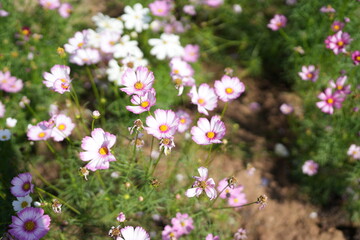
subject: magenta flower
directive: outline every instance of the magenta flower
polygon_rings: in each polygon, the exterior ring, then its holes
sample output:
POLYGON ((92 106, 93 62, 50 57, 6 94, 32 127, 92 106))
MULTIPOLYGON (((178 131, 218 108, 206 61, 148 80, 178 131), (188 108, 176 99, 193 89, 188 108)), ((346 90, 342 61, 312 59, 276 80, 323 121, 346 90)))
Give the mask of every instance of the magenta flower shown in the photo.
POLYGON ((294 109, 291 105, 284 103, 280 106, 280 111, 285 115, 291 114, 292 113, 294 109))
POLYGON ((61 94, 65 93, 70 91, 70 86, 71 80, 69 75, 70 73, 70 67, 63 65, 55 65, 50 69, 51 73, 45 72, 43 74, 43 78, 45 79, 43 82, 46 86, 47 87, 61 94))
POLYGON ((174 112, 170 110, 166 110, 158 109, 154 112, 155 117, 151 116, 147 116, 146 123, 148 127, 143 127, 146 129, 147 133, 159 139, 163 138, 167 138, 171 137, 175 134, 178 127, 179 121, 174 112))
POLYGON ((246 194, 241 191, 241 188, 235 188, 234 191, 232 191, 230 198, 229 197, 228 202, 229 206, 236 207, 242 206, 243 205, 247 203, 246 194))
POLYGON ((274 31, 276 31, 280 29, 281 28, 285 27, 287 22, 287 18, 283 15, 276 14, 270 21, 270 23, 266 26, 269 28, 273 30, 274 31))
POLYGON ((206 194, 211 200, 212 200, 216 198, 217 193, 215 187, 215 183, 213 179, 212 178, 208 178, 208 169, 204 167, 199 167, 198 170, 200 177, 194 176, 193 177, 195 180, 194 185, 193 183, 192 188, 188 189, 185 194, 188 197, 193 197, 197 196, 197 197, 201 195, 204 190, 206 194))
POLYGON ((224 102, 229 102, 227 101, 233 100, 239 97, 245 90, 245 85, 236 77, 232 77, 225 75, 221 78, 221 81, 217 80, 214 85, 215 89, 215 91, 220 100, 224 102))
POLYGON ((350 85, 345 85, 346 79, 347 81, 347 76, 344 75, 339 77, 335 83, 332 79, 329 83, 331 87, 335 89, 337 93, 340 93, 344 95, 344 96, 350 94, 351 92, 350 87, 352 86, 350 85))
POLYGON ((192 120, 189 114, 186 112, 182 110, 180 110, 176 112, 176 115, 179 119, 178 131, 182 133, 189 129, 190 125, 192 121, 192 120))
POLYGON ((117 221, 121 222, 125 222, 126 218, 125 214, 122 212, 120 212, 116 219, 117 221))
POLYGON ((58 0, 39 0, 39 3, 43 8, 52 10, 58 8, 60 5, 60 1, 58 0))
POLYGON ((188 95, 191 97, 191 101, 192 103, 197 105, 198 107, 198 111, 203 114, 208 115, 208 110, 211 111, 215 109, 217 105, 217 96, 215 93, 214 89, 210 88, 211 87, 207 84, 204 83, 199 86, 199 88, 197 92, 196 86, 193 86, 188 95))
POLYGON ((73 9, 72 5, 68 3, 64 3, 59 7, 58 11, 61 17, 66 18, 68 18, 70 15, 73 9))
POLYGON ((150 236, 149 235, 143 228, 138 226, 138 227, 135 228, 131 226, 126 226, 120 230, 121 232, 121 237, 115 238, 118 240, 150 240, 150 236))
POLYGON ((185 5, 183 8, 184 13, 185 13, 192 16, 196 15, 196 11, 194 6, 192 5, 185 5))
POLYGON ((228 180, 229 179, 225 178, 218 183, 217 191, 219 192, 219 197, 223 199, 227 199, 228 200, 228 204, 233 207, 237 207, 243 205, 247 203, 246 196, 243 192, 244 187, 241 185, 239 185, 231 189, 228 185, 228 180))
POLYGON ((12 216, 12 224, 8 226, 10 227, 9 233, 18 239, 27 240, 36 240, 40 239, 45 236, 50 229, 49 227, 50 225, 51 219, 48 215, 44 215, 44 210, 41 208, 28 207, 17 213, 17 216, 12 216))
POLYGON ((210 122, 208 119, 204 118, 200 118, 197 123, 197 126, 193 126, 191 130, 192 138, 197 144, 202 145, 208 145, 214 143, 221 143, 221 140, 224 136, 226 132, 226 128, 224 122, 222 122, 219 116, 213 116, 210 122))
POLYGON ((0 90, 4 90, 5 92, 9 92, 14 93, 18 92, 23 88, 23 84, 22 80, 18 79, 10 74, 10 72, 8 71, 4 73, 0 71, 0 90))
POLYGON ((178 232, 178 229, 172 226, 168 225, 167 224, 162 232, 162 240, 170 240, 177 239, 181 236, 178 232))
POLYGON ((204 4, 208 5, 208 6, 216 8, 223 4, 224 2, 224 0, 204 0, 204 4))
POLYGON ((184 54, 182 58, 186 61, 189 62, 196 62, 198 60, 199 56, 199 45, 193 45, 189 44, 184 47, 184 54))
POLYGON ((22 173, 12 179, 11 184, 13 185, 10 190, 11 190, 11 193, 16 197, 24 197, 28 195, 33 192, 34 186, 31 182, 32 180, 32 175, 29 173, 22 173))
POLYGON ((336 91, 333 95, 331 88, 326 88, 325 91, 319 94, 318 97, 318 98, 323 101, 320 101, 316 103, 317 107, 321 109, 324 113, 333 114, 334 108, 341 108, 344 98, 342 94, 337 92, 336 91))
POLYGON ((345 25, 343 22, 338 21, 334 21, 332 25, 331 24, 331 29, 335 32, 337 32, 341 30, 342 30, 345 25))
POLYGON ((175 218, 172 218, 171 222, 173 226, 173 228, 177 229, 178 234, 181 235, 186 235, 188 234, 194 229, 193 220, 189 215, 185 213, 186 214, 177 213, 175 218))
POLYGON ((302 169, 303 173, 308 175, 311 176, 315 175, 317 173, 318 169, 318 164, 312 160, 307 160, 309 161, 306 161, 302 167, 302 169))
POLYGON ((122 77, 122 83, 125 87, 126 88, 121 88, 120 90, 125 92, 126 94, 131 95, 135 94, 140 96, 144 96, 146 92, 151 90, 152 89, 152 85, 154 81, 154 76, 152 72, 150 71, 145 67, 140 66, 134 71, 133 69, 129 68, 126 70, 122 77))
POLYGON ((82 139, 82 143, 81 148, 86 152, 81 152, 79 156, 82 161, 90 161, 85 167, 91 171, 95 171, 99 169, 109 169, 109 162, 116 161, 115 157, 113 155, 109 149, 115 144, 116 140, 116 136, 107 132, 100 128, 95 128, 91 133, 91 137, 87 136, 82 139))
POLYGON ((131 99, 132 104, 137 105, 135 106, 126 106, 126 108, 127 110, 132 112, 135 114, 139 114, 143 112, 150 111, 150 108, 155 105, 156 101, 156 94, 155 89, 152 88, 152 89, 147 92, 146 92, 144 96, 133 95, 131 99))
POLYGON ((359 65, 360 63, 360 51, 357 50, 353 52, 351 56, 354 64, 357 65, 359 65))
POLYGON ((234 239, 232 240, 240 240, 247 239, 247 234, 245 229, 241 228, 240 227, 234 235, 234 239))
POLYGON ((305 81, 310 80, 313 82, 315 82, 318 78, 319 74, 319 70, 314 67, 316 66, 312 65, 308 65, 310 66, 302 66, 302 72, 300 72, 298 73, 301 78, 305 81))
POLYGON ((168 1, 164 0, 157 0, 149 4, 149 9, 150 7, 151 13, 155 16, 159 16, 163 17, 168 15, 171 9, 171 6, 168 1))
POLYGON ((345 53, 346 51, 345 47, 350 44, 350 43, 352 40, 349 34, 345 32, 344 33, 341 31, 339 31, 333 35, 328 36, 326 40, 325 39, 326 48, 333 50, 333 51, 336 55, 340 53, 340 52, 345 53))

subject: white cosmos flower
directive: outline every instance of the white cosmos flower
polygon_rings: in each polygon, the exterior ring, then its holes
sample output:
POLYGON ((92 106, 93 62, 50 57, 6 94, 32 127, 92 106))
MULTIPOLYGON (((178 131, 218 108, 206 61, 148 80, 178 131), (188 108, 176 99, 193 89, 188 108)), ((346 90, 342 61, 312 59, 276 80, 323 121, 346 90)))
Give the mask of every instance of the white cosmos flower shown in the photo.
POLYGON ((141 227, 137 227, 134 229, 135 228, 131 226, 127 226, 121 229, 121 233, 122 237, 118 238, 118 240, 150 240, 149 234, 141 227))
POLYGON ((123 27, 124 29, 123 22, 119 19, 110 17, 101 13, 99 13, 91 18, 97 27, 97 32, 101 32, 106 31, 115 32, 119 34, 122 34, 123 32, 123 27))
POLYGON ((32 198, 28 195, 24 197, 17 197, 17 200, 13 201, 12 204, 15 211, 18 212, 27 207, 30 207, 32 202, 32 198))
POLYGON ((154 47, 152 48, 150 53, 160 60, 164 60, 166 57, 170 58, 179 57, 183 55, 184 53, 184 49, 181 45, 180 43, 179 36, 173 34, 169 34, 163 33, 160 37, 160 39, 149 39, 149 44, 154 47))
POLYGON ((151 19, 149 15, 149 9, 147 8, 143 8, 143 7, 140 3, 136 3, 132 9, 130 6, 126 6, 124 9, 125 14, 122 15, 121 18, 124 21, 126 30, 127 29, 133 29, 137 32, 141 32, 145 29, 149 29, 149 23, 151 19))
POLYGON ((15 127, 17 123, 17 119, 15 119, 10 117, 6 119, 6 126, 10 128, 11 128, 15 127))
POLYGON ((113 56, 116 58, 123 58, 129 56, 134 56, 140 58, 144 57, 142 52, 138 46, 138 42, 135 40, 130 40, 130 36, 129 35, 125 35, 120 38, 119 43, 117 43, 114 47, 114 52, 113 56))

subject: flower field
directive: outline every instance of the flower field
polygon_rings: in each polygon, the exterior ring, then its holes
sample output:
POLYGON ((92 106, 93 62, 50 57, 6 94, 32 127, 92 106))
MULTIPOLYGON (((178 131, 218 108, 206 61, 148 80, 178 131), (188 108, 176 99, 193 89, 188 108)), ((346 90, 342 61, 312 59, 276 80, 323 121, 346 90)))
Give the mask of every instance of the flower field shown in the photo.
POLYGON ((250 239, 329 240, 360 239, 360 80, 360 18, 360 0, 335 1, 269 0, 2 0, 0 7, 0 239, 36 240, 41 239, 187 240, 231 240, 250 239))

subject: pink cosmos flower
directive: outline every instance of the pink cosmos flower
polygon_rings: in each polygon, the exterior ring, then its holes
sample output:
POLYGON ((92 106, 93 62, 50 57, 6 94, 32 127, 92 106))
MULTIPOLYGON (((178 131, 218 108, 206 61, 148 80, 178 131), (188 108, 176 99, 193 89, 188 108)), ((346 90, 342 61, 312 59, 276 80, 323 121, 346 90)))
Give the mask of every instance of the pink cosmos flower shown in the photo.
POLYGON ((181 235, 188 235, 194 229, 193 220, 189 215, 185 213, 186 214, 177 213, 175 218, 172 218, 171 222, 173 226, 173 228, 177 229, 178 234, 181 235))
POLYGON ((69 39, 67 44, 64 45, 65 51, 71 54, 74 54, 78 49, 82 49, 86 47, 87 43, 87 38, 88 30, 82 30, 84 31, 79 32, 81 31, 75 33, 74 37, 73 37, 69 39))
POLYGON ((345 25, 345 24, 339 21, 334 21, 332 25, 331 24, 331 29, 335 32, 337 32, 341 30, 342 30, 345 25))
POLYGON ((149 7, 151 11, 154 16, 159 16, 163 17, 168 15, 171 9, 171 6, 169 2, 165 0, 157 0, 149 4, 149 7))
POLYGON ((241 228, 240 227, 234 235, 234 240, 240 240, 247 239, 247 234, 245 229, 241 228))
POLYGON ((70 86, 71 80, 69 75, 70 73, 70 67, 63 65, 55 65, 50 69, 51 73, 45 72, 43 74, 43 78, 45 79, 43 82, 46 86, 47 87, 61 94, 65 93, 70 91, 70 86))
POLYGON ((149 71, 146 67, 139 66, 135 71, 133 69, 129 68, 126 70, 122 77, 122 83, 125 87, 126 88, 121 88, 120 90, 125 92, 126 94, 131 95, 135 94, 140 96, 144 96, 146 92, 151 90, 152 89, 152 85, 154 81, 154 77, 153 72, 149 71))
POLYGON ((106 30, 102 32, 101 31, 100 40, 100 48, 102 52, 107 53, 114 53, 116 50, 116 44, 120 39, 120 32, 106 30))
POLYGON ((146 123, 148 127, 143 127, 146 129, 147 133, 159 139, 164 138, 168 138, 173 136, 177 130, 179 122, 179 120, 176 116, 174 112, 170 110, 166 110, 158 109, 154 112, 155 117, 151 116, 147 116, 146 123))
POLYGON ((0 118, 3 118, 5 114, 6 111, 5 106, 0 100, 0 118))
POLYGON ((237 187, 232 188, 228 186, 228 180, 229 179, 225 178, 219 182, 217 189, 220 195, 219 196, 220 198, 228 200, 228 204, 233 207, 237 207, 243 205, 247 203, 246 196, 243 192, 244 187, 241 185, 235 186, 237 187))
POLYGON ((291 105, 284 103, 280 106, 280 110, 283 114, 287 115, 292 113, 294 109, 291 105))
POLYGON ((60 5, 60 1, 58 0, 39 0, 39 3, 43 8, 52 10, 58 8, 60 5))
POLYGON ((148 233, 141 227, 139 227, 139 226, 134 229, 134 227, 130 226, 126 226, 120 230, 121 232, 122 237, 118 237, 117 240, 150 240, 150 237, 148 233))
POLYGON ((72 122, 71 118, 63 114, 60 114, 55 116, 54 123, 55 124, 51 132, 51 136, 56 142, 62 141, 71 134, 72 130, 75 128, 75 124, 72 122))
POLYGON ((310 66, 302 66, 302 72, 300 72, 298 73, 301 78, 305 81, 310 80, 313 82, 315 82, 318 78, 319 74, 319 70, 314 67, 316 66, 312 65, 308 65, 310 66))
POLYGON ((184 13, 185 13, 192 16, 196 15, 196 11, 194 6, 192 5, 185 5, 183 8, 184 13))
POLYGON ((285 27, 287 22, 287 18, 283 15, 276 14, 270 21, 270 23, 266 26, 269 28, 273 30, 274 31, 276 31, 280 29, 281 28, 285 27))
POLYGON ((162 232, 162 240, 170 240, 177 239, 182 236, 178 233, 178 229, 172 226, 168 225, 167 224, 162 232))
POLYGON ((229 206, 236 207, 242 206, 243 205, 247 203, 246 194, 241 191, 240 188, 235 188, 230 197, 228 200, 228 202, 229 206))
POLYGON ((150 111, 150 108, 156 104, 156 92, 154 88, 152 88, 152 89, 147 92, 146 92, 144 96, 133 95, 131 99, 131 103, 137 106, 126 106, 126 109, 129 111, 133 112, 135 114, 139 114, 148 111, 150 111))
POLYGON ((345 75, 339 77, 335 83, 332 79, 329 83, 331 87, 335 89, 337 93, 340 93, 344 95, 344 96, 350 94, 351 92, 350 87, 352 86, 350 85, 345 85, 346 79, 347 81, 347 76, 345 75))
POLYGON ((337 92, 336 91, 333 95, 331 88, 326 88, 325 91, 319 94, 318 97, 318 98, 323 101, 320 101, 316 103, 317 107, 321 109, 324 113, 333 114, 334 108, 341 108, 344 98, 342 94, 337 92))
POLYGON ((12 179, 11 184, 13 185, 10 190, 11 190, 11 193, 16 197, 24 197, 28 195, 33 192, 34 186, 31 182, 32 180, 32 175, 29 173, 22 173, 12 179))
POLYGON ((178 110, 176 113, 176 115, 179 119, 178 131, 182 133, 189 129, 190 125, 192 121, 192 120, 189 114, 186 112, 182 110, 178 110))
POLYGON ((58 11, 61 17, 66 18, 68 18, 70 15, 73 9, 72 5, 69 3, 64 3, 59 7, 58 11))
POLYGON ((8 226, 10 227, 9 233, 13 235, 16 239, 29 240, 36 240, 40 239, 45 236, 50 229, 50 225, 51 219, 48 215, 44 215, 44 210, 41 208, 28 207, 17 213, 17 216, 12 216, 12 224, 8 226))
POLYGON ((46 121, 42 121, 35 126, 31 126, 28 128, 27 135, 28 139, 32 141, 37 141, 46 140, 50 138, 52 129, 47 125, 49 123, 46 121))
POLYGON ((360 146, 354 145, 356 144, 351 144, 351 145, 348 150, 347 153, 348 156, 350 156, 355 159, 360 159, 360 146))
POLYGON ((351 56, 354 64, 357 65, 359 65, 360 63, 360 51, 357 50, 353 52, 351 56))
POLYGON ((101 59, 101 57, 99 51, 96 49, 88 48, 84 48, 86 49, 78 49, 70 58, 70 62, 76 64, 80 66, 87 65, 95 64, 99 62, 101 59))
POLYGON ((0 71, 0 89, 6 91, 4 92, 9 92, 14 93, 18 92, 23 88, 23 84, 22 80, 18 79, 10 74, 10 72, 8 71, 4 73, 0 71))
POLYGON ((163 149, 165 156, 166 154, 166 156, 170 154, 172 149, 173 148, 175 147, 174 138, 175 137, 165 137, 167 138, 162 138, 160 141, 160 145, 159 147, 160 153, 163 149))
POLYGON ((220 237, 218 236, 214 236, 213 234, 209 234, 207 235, 205 240, 220 240, 220 237))
POLYGON ((197 126, 193 126, 191 130, 192 138, 197 144, 202 145, 208 145, 214 143, 221 143, 221 139, 224 137, 226 130, 225 124, 221 121, 220 116, 212 116, 210 123, 208 119, 204 118, 200 118, 197 123, 197 126))
POLYGON ((184 61, 179 58, 173 58, 170 62, 171 71, 171 75, 176 87, 179 91, 178 95, 179 97, 182 93, 185 85, 186 86, 194 86, 195 84, 195 80, 193 77, 194 71, 190 64, 184 61))
POLYGON ((193 45, 189 44, 184 47, 184 55, 182 57, 185 61, 190 62, 196 62, 198 60, 199 56, 199 45, 193 45))
POLYGON ((214 85, 215 89, 215 91, 220 100, 224 102, 229 102, 227 101, 233 100, 239 97, 245 90, 245 85, 236 77, 229 77, 231 76, 224 75, 221 79, 221 81, 217 80, 214 85))
POLYGON ((120 212, 116 219, 117 221, 121 222, 125 222, 126 218, 125 214, 122 212, 120 212))
POLYGON ((5 17, 9 15, 9 12, 6 11, 2 9, 0 9, 0 17, 5 17))
POLYGON ((317 173, 318 169, 318 164, 312 160, 307 160, 309 161, 306 161, 302 167, 302 169, 303 173, 308 175, 311 176, 315 175, 317 173))
POLYGON ((208 179, 208 169, 204 167, 199 167, 198 170, 200 177, 194 176, 193 177, 195 180, 194 185, 193 183, 192 188, 188 189, 185 194, 188 197, 192 197, 197 196, 197 197, 201 195, 204 190, 206 194, 211 200, 212 200, 216 198, 217 193, 215 187, 215 183, 213 179, 211 178, 208 179))
POLYGON ((345 53, 346 51, 345 47, 350 44, 350 43, 352 40, 349 34, 345 32, 344 33, 341 31, 339 31, 333 35, 328 36, 326 40, 325 39, 326 48, 333 50, 333 51, 336 55, 340 53, 340 52, 345 53))
POLYGON ((109 169, 109 162, 116 161, 115 157, 113 155, 110 151, 110 148, 115 144, 116 140, 116 136, 107 132, 100 128, 95 128, 91 133, 91 137, 87 136, 82 139, 82 143, 81 148, 86 151, 80 153, 80 159, 83 161, 90 161, 85 167, 91 171, 95 171, 99 169, 109 169))
POLYGON ((333 13, 337 11, 330 5, 328 5, 326 6, 321 7, 320 12, 327 13, 333 13))
POLYGON ((208 115, 208 110, 211 111, 215 109, 217 105, 217 96, 215 93, 214 89, 210 88, 209 84, 204 83, 199 86, 199 88, 197 92, 196 86, 193 86, 188 95, 191 97, 191 101, 192 103, 197 105, 198 107, 198 111, 203 114, 208 115))
POLYGON ((216 8, 223 4, 224 2, 224 0, 204 0, 204 4, 208 5, 208 6, 216 8))

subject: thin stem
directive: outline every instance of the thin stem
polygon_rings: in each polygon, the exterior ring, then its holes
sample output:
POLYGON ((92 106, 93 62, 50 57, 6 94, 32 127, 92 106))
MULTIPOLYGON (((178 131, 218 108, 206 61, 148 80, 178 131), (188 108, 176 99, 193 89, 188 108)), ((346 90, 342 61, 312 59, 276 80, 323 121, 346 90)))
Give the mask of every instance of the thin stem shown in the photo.
POLYGON ((93 76, 89 67, 86 67, 87 73, 90 79, 93 91, 95 96, 99 103, 100 103, 100 96, 94 80, 93 76))
POLYGON ((94 120, 93 118, 91 126, 91 131, 95 130, 94 129, 95 118, 94 120))
POLYGON ((104 190, 106 187, 101 176, 100 172, 98 171, 96 171, 96 174, 100 183, 100 184, 104 190))
POLYGON ((136 147, 138 146, 136 146, 138 138, 138 131, 136 131, 134 144, 133 155, 134 163, 136 159, 136 147))
POLYGON ((45 142, 47 146, 52 153, 56 155, 56 153, 54 149, 51 145, 46 139, 45 142))
POLYGON ((159 162, 164 151, 161 151, 158 158, 155 163, 151 172, 150 176, 152 176, 159 162))
POLYGON ((53 185, 44 178, 32 164, 31 163, 32 167, 32 170, 36 175, 44 184, 50 188, 51 188, 57 192, 61 192, 61 190, 53 185))
POLYGON ((259 202, 256 201, 254 202, 253 202, 246 204, 238 206, 230 207, 226 207, 216 208, 211 209, 213 210, 217 210, 228 209, 232 209, 241 207, 248 206, 253 204, 257 204, 259 202))
POLYGON ((228 102, 226 102, 222 112, 221 115, 221 120, 223 118, 226 111, 228 107, 228 102))
POLYGON ((211 208, 215 203, 219 197, 222 193, 224 191, 225 191, 226 188, 229 187, 229 182, 219 193, 211 204, 210 204, 208 208, 211 208))
POLYGON ((213 146, 213 144, 211 144, 207 158, 206 159, 205 164, 207 167, 210 162, 210 157, 212 152, 213 146))

